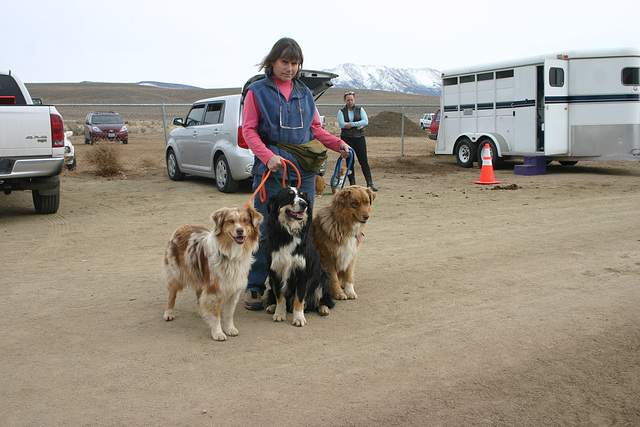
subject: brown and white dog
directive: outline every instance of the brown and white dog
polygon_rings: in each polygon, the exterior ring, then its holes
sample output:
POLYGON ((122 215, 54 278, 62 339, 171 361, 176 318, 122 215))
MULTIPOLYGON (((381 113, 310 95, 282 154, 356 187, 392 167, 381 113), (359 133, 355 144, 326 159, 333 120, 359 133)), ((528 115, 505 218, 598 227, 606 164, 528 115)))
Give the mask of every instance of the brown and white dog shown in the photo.
POLYGON ((371 205, 377 194, 369 188, 354 185, 346 187, 334 195, 330 204, 318 210, 313 219, 312 232, 312 238, 321 260, 322 269, 330 275, 330 286, 332 298, 340 300, 356 299, 357 295, 354 289, 354 269, 356 256, 364 235, 363 230, 371 214, 371 205))
POLYGON ((258 248, 260 232, 259 227, 264 217, 251 206, 244 208, 222 208, 210 215, 215 225, 212 230, 197 225, 186 225, 177 229, 173 234, 169 242, 165 253, 163 270, 169 293, 169 298, 163 318, 168 322, 174 319, 173 309, 178 292, 185 288, 191 288, 195 290, 202 317, 210 327, 212 338, 217 341, 227 340, 227 335, 234 336, 239 334, 234 324, 234 312, 240 295, 245 288, 254 253, 258 248))

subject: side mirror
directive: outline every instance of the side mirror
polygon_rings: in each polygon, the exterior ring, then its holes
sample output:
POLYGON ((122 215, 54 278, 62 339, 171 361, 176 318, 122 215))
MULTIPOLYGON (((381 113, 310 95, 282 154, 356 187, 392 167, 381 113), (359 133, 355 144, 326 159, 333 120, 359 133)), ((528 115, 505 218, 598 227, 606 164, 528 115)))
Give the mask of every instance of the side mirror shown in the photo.
POLYGON ((173 125, 180 126, 184 126, 184 123, 183 118, 174 118, 173 121, 173 125))

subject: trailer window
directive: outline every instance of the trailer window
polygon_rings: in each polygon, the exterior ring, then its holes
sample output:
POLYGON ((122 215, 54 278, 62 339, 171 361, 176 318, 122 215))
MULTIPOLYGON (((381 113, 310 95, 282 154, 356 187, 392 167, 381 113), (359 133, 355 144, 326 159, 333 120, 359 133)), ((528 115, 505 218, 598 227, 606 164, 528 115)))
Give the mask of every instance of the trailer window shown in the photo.
POLYGON ((457 85, 458 83, 458 78, 456 77, 449 77, 451 78, 447 78, 443 79, 443 84, 444 86, 448 86, 457 85))
POLYGON ((507 70, 499 71, 496 72, 496 79, 513 78, 514 76, 514 71, 512 68, 511 70, 507 70))
POLYGON ((477 75, 477 81, 483 81, 492 80, 494 79, 494 75, 493 72, 489 72, 487 73, 482 73, 477 75))
POLYGON ((552 67, 549 70, 549 85, 552 87, 563 87, 564 85, 564 71, 562 68, 552 67))
POLYGON ((640 68, 636 67, 632 67, 628 68, 624 68, 622 71, 622 81, 623 85, 640 85, 640 68))
POLYGON ((460 83, 464 83, 473 82, 475 81, 475 75, 469 75, 465 76, 461 76, 460 79, 460 83))

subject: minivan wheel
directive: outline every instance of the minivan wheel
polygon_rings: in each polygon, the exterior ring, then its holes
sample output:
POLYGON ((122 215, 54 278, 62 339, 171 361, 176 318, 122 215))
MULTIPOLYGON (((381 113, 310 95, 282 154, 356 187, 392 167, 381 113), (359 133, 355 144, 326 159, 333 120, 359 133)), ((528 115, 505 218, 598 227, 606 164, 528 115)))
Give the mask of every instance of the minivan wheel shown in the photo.
POLYGON ((238 181, 234 180, 231 175, 230 170, 227 159, 224 154, 220 154, 215 160, 215 178, 217 187, 219 191, 226 193, 232 193, 236 191, 238 187, 238 181))
POLYGON ((173 150, 169 150, 166 157, 167 170, 169 178, 174 181, 180 181, 185 178, 185 174, 180 171, 178 164, 177 159, 173 150))

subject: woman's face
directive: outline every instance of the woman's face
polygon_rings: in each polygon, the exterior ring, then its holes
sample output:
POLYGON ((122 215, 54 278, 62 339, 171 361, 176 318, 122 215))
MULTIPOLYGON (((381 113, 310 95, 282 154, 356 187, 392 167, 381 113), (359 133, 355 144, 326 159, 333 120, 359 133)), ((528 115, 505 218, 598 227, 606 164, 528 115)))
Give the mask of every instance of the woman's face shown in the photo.
POLYGON ((288 58, 280 58, 272 63, 273 73, 275 77, 286 82, 291 81, 296 74, 298 70, 299 65, 298 61, 288 58))
POLYGON ((346 94, 345 100, 346 104, 349 109, 351 109, 354 107, 355 103, 355 96, 351 94, 347 95, 346 94))

